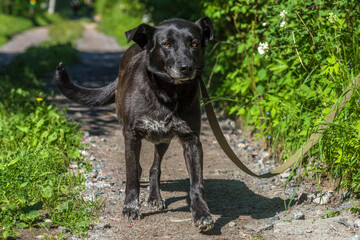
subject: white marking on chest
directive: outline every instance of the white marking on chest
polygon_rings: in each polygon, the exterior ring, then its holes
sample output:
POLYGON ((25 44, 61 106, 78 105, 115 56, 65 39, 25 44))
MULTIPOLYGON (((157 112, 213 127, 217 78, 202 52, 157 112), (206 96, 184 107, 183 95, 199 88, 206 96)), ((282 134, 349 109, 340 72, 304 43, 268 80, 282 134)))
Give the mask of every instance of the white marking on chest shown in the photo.
POLYGON ((163 121, 161 120, 159 121, 151 119, 142 119, 142 121, 141 128, 142 128, 147 132, 151 134, 151 132, 162 133, 164 134, 169 132, 172 128, 173 127, 170 120, 170 122, 163 121))

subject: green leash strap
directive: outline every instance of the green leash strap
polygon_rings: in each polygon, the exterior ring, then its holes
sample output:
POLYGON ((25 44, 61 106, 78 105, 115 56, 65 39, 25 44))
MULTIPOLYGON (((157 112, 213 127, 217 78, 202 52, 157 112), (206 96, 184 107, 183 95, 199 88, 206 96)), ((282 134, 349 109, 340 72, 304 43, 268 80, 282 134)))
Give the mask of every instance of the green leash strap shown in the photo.
POLYGON ((236 155, 231 148, 228 143, 223 134, 218 122, 213 108, 210 101, 210 98, 203 80, 200 81, 201 90, 205 107, 206 112, 210 126, 219 144, 225 153, 235 165, 249 175, 261 178, 267 178, 272 177, 278 174, 284 172, 288 168, 295 164, 302 155, 308 152, 313 145, 318 141, 320 137, 329 126, 333 121, 336 113, 341 111, 345 105, 350 99, 353 94, 353 89, 359 84, 360 80, 360 73, 351 84, 347 88, 342 96, 337 103, 334 104, 331 109, 329 114, 325 118, 324 120, 327 124, 320 125, 318 131, 310 135, 310 137, 303 146, 299 149, 286 161, 281 165, 273 170, 265 174, 260 175, 256 174, 246 167, 236 155))

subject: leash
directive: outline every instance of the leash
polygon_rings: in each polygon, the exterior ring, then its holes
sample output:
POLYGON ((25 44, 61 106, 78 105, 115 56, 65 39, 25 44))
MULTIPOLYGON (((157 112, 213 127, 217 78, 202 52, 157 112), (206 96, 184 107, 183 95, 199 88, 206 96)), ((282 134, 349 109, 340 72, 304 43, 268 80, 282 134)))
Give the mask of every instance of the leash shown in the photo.
POLYGON ((295 164, 295 162, 297 166, 298 161, 302 155, 308 152, 313 145, 318 141, 320 137, 333 121, 336 113, 340 112, 346 104, 350 99, 353 94, 353 88, 359 85, 360 79, 360 73, 354 80, 346 89, 343 94, 339 99, 332 107, 329 114, 324 119, 325 124, 320 125, 317 132, 310 135, 310 137, 303 146, 296 151, 290 158, 281 165, 273 170, 265 174, 260 175, 256 174, 246 167, 233 151, 229 145, 223 134, 218 122, 213 108, 211 104, 209 95, 203 80, 200 81, 201 90, 205 107, 206 112, 210 126, 219 144, 225 153, 230 159, 234 164, 246 173, 252 176, 262 178, 269 178, 279 174, 283 172, 288 168, 295 164))

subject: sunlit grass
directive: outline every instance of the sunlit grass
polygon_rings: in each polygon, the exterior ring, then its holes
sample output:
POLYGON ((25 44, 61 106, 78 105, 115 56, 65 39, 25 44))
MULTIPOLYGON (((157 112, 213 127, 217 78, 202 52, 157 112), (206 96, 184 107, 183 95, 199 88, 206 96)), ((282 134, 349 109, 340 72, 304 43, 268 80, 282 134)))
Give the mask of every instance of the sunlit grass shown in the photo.
POLYGON ((50 41, 42 43, 37 47, 30 48, 23 54, 14 59, 9 65, 0 70, 0 79, 1 83, 0 94, 0 238, 14 237, 24 228, 34 227, 49 228, 53 226, 64 226, 79 234, 87 230, 95 219, 99 206, 98 202, 86 202, 81 195, 84 180, 80 174, 69 172, 67 167, 70 161, 80 162, 83 161, 78 149, 83 148, 81 138, 82 134, 78 129, 79 125, 64 118, 64 112, 57 109, 48 103, 44 88, 46 84, 41 78, 45 73, 54 71, 60 61, 70 64, 77 62, 78 52, 73 48, 73 44, 81 35, 83 30, 80 22, 70 22, 61 23, 51 26, 50 41), (72 27, 67 29, 63 25, 72 27))

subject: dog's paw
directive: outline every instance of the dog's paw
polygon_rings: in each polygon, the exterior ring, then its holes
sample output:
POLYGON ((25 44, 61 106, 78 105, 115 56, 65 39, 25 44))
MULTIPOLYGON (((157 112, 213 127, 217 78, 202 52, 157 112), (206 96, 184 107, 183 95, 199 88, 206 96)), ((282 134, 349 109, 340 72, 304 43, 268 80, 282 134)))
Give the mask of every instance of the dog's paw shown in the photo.
POLYGON ((133 207, 125 206, 122 212, 123 218, 133 220, 139 220, 143 218, 143 216, 140 211, 139 207, 133 207))
POLYGON ((195 227, 199 228, 199 230, 204 231, 208 231, 214 228, 214 222, 210 214, 208 213, 201 216, 194 217, 194 223, 195 227))
POLYGON ((162 199, 158 200, 160 199, 151 199, 149 198, 146 203, 147 206, 151 208, 156 210, 160 210, 160 211, 165 209, 166 208, 165 203, 162 199))

